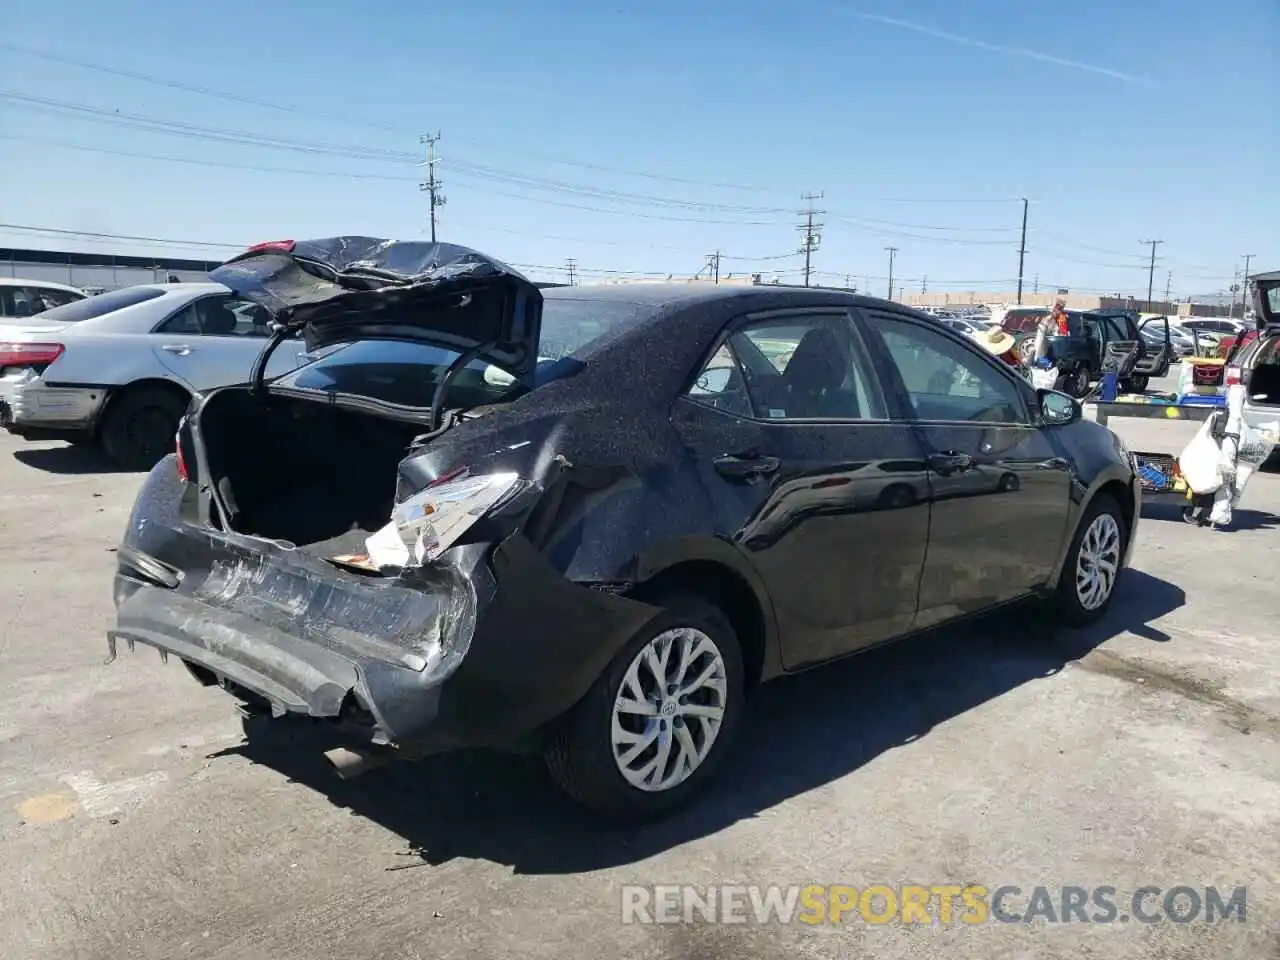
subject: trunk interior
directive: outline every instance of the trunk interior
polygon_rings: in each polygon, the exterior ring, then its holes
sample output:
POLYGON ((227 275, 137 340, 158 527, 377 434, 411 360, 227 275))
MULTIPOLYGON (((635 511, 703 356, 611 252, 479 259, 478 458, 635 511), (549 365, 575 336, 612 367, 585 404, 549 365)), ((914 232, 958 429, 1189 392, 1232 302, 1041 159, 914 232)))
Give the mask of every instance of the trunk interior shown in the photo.
POLYGON ((1280 404, 1280 363, 1259 363, 1253 370, 1249 380, 1248 391, 1253 403, 1280 404))
POLYGON ((232 513, 230 526, 237 532, 286 541, 318 554, 363 553, 365 537, 388 523, 394 499, 398 464, 424 427, 334 408, 320 403, 288 397, 252 397, 247 390, 231 390, 213 396, 199 416, 210 478, 232 513))

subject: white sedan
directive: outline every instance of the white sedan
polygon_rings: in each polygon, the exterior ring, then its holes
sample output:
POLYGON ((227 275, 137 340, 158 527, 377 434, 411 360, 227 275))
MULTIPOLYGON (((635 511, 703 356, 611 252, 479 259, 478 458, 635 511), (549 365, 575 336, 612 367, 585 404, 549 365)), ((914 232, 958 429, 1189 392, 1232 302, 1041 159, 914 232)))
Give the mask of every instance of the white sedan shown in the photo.
MULTIPOLYGON (((61 439, 73 442, 100 442, 116 464, 129 469, 147 469, 173 448, 175 432, 192 394, 246 381, 269 332, 265 310, 213 282, 140 285, 106 293, 49 310, 33 318, 0 320, 0 421, 9 432, 31 439, 61 439)), ((287 340, 271 356, 266 376, 282 375, 306 360, 301 341, 287 340)))

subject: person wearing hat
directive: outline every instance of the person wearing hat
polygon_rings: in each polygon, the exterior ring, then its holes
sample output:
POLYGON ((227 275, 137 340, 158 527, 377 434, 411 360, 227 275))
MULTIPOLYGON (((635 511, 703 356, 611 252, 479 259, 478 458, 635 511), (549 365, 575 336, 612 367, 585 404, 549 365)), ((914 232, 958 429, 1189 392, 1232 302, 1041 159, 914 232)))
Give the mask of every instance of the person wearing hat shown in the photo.
POLYGON ((986 331, 976 331, 970 335, 973 340, 985 350, 1013 366, 1017 366, 1019 362, 1016 353, 1013 349, 1017 342, 1016 338, 1001 328, 996 327, 986 331))

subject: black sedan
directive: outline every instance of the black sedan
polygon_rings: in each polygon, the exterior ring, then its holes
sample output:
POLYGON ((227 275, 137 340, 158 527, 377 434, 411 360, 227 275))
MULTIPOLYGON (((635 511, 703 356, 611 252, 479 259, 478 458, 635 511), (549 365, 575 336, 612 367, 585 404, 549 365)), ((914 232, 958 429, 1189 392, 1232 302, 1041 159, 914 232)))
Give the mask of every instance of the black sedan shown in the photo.
POLYGON ((506 266, 463 247, 350 239, 261 245, 222 266, 212 276, 272 311, 276 331, 266 349, 300 335, 317 361, 266 383, 261 359, 251 382, 193 400, 171 454, 146 477, 119 552, 111 646, 145 644, 178 657, 199 682, 224 687, 248 710, 322 731, 344 776, 395 759, 473 745, 540 752, 567 793, 611 819, 660 815, 699 789, 722 762, 753 685, 1031 595, 1050 600, 1066 622, 1087 623, 1106 610, 1134 540, 1140 496, 1127 449, 1064 394, 1036 391, 967 338, 897 304, 822 289, 694 284, 539 289, 506 266))

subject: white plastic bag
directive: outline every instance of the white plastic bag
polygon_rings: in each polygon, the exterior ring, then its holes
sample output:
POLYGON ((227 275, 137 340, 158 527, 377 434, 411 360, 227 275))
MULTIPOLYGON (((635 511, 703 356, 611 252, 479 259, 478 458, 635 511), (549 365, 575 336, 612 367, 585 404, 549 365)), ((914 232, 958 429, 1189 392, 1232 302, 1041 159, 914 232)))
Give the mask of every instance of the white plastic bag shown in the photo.
POLYGON ((1222 454, 1211 433, 1213 420, 1212 418, 1202 425, 1193 439, 1181 453, 1178 459, 1178 466, 1191 491, 1196 494, 1208 494, 1217 491, 1222 485, 1223 480, 1222 463, 1222 454))
POLYGON ((1031 369, 1031 385, 1037 390, 1042 389, 1051 390, 1055 389, 1059 376, 1059 371, 1057 367, 1042 368, 1033 366, 1031 369))

